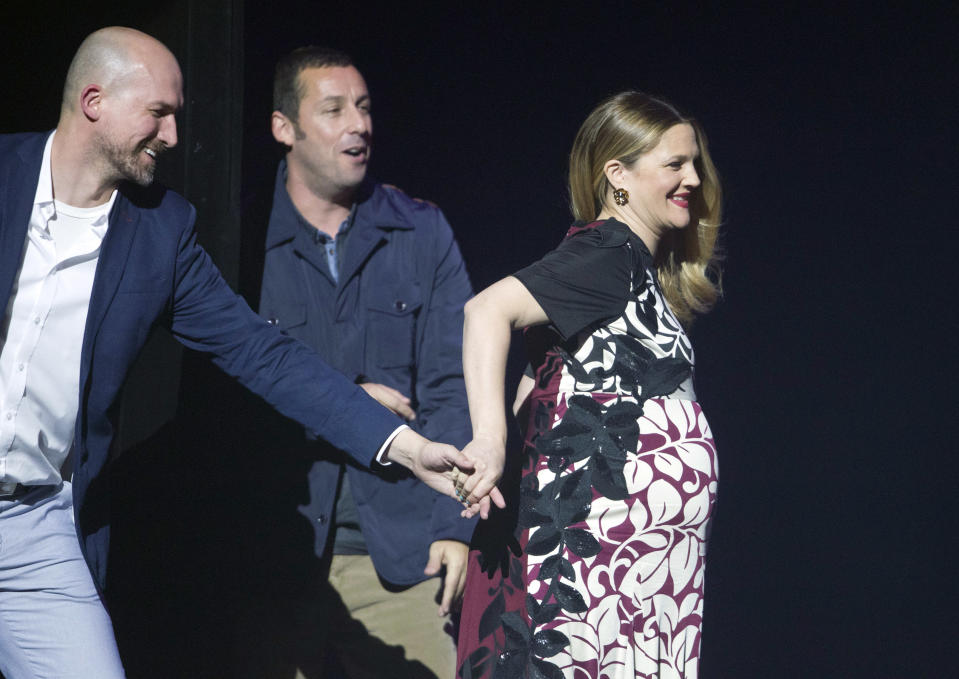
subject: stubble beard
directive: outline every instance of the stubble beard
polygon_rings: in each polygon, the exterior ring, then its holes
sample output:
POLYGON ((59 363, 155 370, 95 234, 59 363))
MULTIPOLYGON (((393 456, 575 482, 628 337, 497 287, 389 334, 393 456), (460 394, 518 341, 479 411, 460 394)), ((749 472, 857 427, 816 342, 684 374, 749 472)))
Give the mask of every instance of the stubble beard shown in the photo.
POLYGON ((149 145, 145 143, 140 144, 131 152, 120 144, 108 138, 100 137, 97 141, 97 149, 105 164, 118 180, 126 180, 134 183, 142 187, 148 187, 153 183, 155 172, 155 163, 142 163, 140 156, 149 145))

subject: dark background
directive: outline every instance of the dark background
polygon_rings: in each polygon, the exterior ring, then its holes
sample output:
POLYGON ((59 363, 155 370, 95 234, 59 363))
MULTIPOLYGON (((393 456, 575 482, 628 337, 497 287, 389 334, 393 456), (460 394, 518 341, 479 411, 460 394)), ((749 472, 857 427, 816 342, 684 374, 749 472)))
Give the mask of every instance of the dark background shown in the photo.
MULTIPOLYGON (((218 0, 122 10, 102 1, 75 7, 45 1, 0 11, 4 44, 2 132, 54 127, 64 71, 80 39, 97 27, 117 23, 140 27, 168 42, 185 68, 188 104, 180 121, 181 146, 160 169, 163 179, 198 205, 200 237, 241 292, 251 293, 265 225, 242 220, 243 200, 272 185, 278 151, 268 132, 272 67, 279 54, 304 43, 327 44, 351 52, 368 82, 374 103, 373 175, 441 205, 454 228, 477 290, 530 262, 556 243, 569 223, 563 178, 572 137, 591 108, 606 95, 631 87, 663 95, 703 123, 726 191, 724 301, 696 325, 697 389, 719 444, 722 484, 708 563, 702 673, 707 677, 850 677, 959 676, 953 561, 956 539, 955 347, 956 137, 957 8, 953 5, 734 8, 726 3, 601 2, 540 9, 486 3, 470 9, 405 8, 398 3, 244 2, 218 0)), ((129 394, 127 447, 137 443, 176 409, 178 353, 157 340, 161 369, 145 362, 144 380, 165 385, 144 402, 129 394)), ((188 641, 194 620, 181 611, 165 620, 167 635, 155 631, 148 606, 138 611, 145 639, 133 652, 164 654, 173 626, 188 641)), ((183 553, 157 542, 165 533, 145 526, 131 543, 167 558, 168 573, 195 573, 197 564, 170 563, 183 553)), ((149 495, 161 461, 155 449, 125 473, 149 495)), ((208 375, 187 356, 181 385, 188 394, 208 375)), ((189 464, 177 471, 179 485, 194 488, 189 464)), ((135 597, 135 577, 119 589, 135 597)))

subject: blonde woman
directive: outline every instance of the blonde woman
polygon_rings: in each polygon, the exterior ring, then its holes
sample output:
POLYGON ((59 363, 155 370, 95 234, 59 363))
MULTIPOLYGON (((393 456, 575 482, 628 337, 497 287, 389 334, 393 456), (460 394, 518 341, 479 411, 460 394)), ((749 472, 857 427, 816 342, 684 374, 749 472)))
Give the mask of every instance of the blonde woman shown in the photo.
MULTIPOLYGON (((720 187, 701 129, 667 102, 638 92, 623 92, 599 104, 579 130, 570 157, 569 188, 575 222, 560 245, 538 262, 492 285, 466 305, 464 364, 474 439, 463 451, 482 467, 507 468, 500 486, 512 511, 495 511, 474 536, 460 635, 459 677, 694 677, 698 674, 706 538, 718 482, 715 446, 693 389, 693 351, 683 326, 711 307, 718 297, 714 251, 720 218, 720 187), (523 452, 506 459, 503 380, 511 329, 524 328, 532 372, 521 381, 518 397, 525 440, 523 452)), ((485 484, 470 478, 462 492, 472 498, 488 494, 485 484)))

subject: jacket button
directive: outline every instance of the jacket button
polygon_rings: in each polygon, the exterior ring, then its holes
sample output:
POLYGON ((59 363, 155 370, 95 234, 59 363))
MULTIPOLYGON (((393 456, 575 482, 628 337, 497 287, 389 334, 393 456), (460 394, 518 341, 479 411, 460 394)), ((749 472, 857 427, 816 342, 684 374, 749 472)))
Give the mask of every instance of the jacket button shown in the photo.
POLYGON ((400 300, 396 300, 394 303, 394 307, 397 311, 401 312, 406 310, 407 306, 405 302, 400 300))
POLYGON ((321 514, 321 515, 317 517, 317 522, 322 525, 325 525, 327 522, 327 517, 325 514, 321 514))

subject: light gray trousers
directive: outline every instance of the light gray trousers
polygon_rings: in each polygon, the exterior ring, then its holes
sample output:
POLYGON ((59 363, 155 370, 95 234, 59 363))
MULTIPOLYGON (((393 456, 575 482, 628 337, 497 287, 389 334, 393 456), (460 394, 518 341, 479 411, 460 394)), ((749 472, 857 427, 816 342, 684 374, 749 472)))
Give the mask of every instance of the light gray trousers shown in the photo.
POLYGON ((7 679, 123 679, 124 675, 110 619, 101 601, 81 552, 75 528, 71 484, 65 483, 59 487, 39 487, 15 499, 0 499, 0 669, 7 679))

